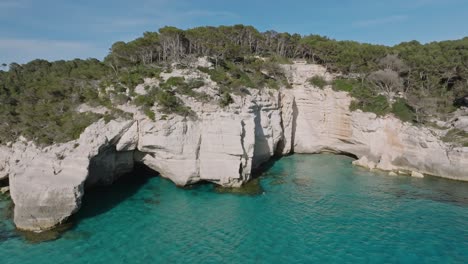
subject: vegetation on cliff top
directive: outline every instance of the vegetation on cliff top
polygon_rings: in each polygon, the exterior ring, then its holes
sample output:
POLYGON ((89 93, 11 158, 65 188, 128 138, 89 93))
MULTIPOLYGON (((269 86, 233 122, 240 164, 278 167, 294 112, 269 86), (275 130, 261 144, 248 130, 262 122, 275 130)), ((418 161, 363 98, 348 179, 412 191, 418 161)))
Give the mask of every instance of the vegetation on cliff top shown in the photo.
MULTIPOLYGON (((302 59, 325 66, 329 72, 341 72, 343 77, 330 84, 333 89, 350 92, 357 100, 351 105, 352 109, 361 109, 382 115, 392 112, 404 121, 423 122, 430 116, 443 117, 453 110, 455 99, 468 95, 468 38, 454 41, 435 42, 423 45, 415 41, 407 42, 391 47, 347 41, 338 41, 316 35, 301 36, 297 34, 279 33, 274 31, 260 32, 251 26, 235 25, 237 26, 202 27, 185 30, 165 26, 157 32, 146 32, 142 37, 130 42, 116 42, 111 48, 108 56, 102 62, 95 59, 48 62, 40 59, 23 65, 12 63, 7 71, 0 72, 0 143, 11 141, 21 135, 42 144, 48 144, 67 141, 77 137, 84 128, 103 115, 76 113, 76 107, 83 103, 95 106, 102 105, 113 110, 105 117, 109 119, 121 114, 113 105, 131 101, 154 119, 154 114, 150 109, 156 102, 164 112, 185 115, 190 114, 190 109, 183 105, 177 94, 194 97, 198 100, 211 100, 207 96, 196 91, 202 83, 198 80, 171 79, 161 83, 159 87, 149 87, 148 96, 138 97, 134 88, 147 77, 159 77, 162 70, 169 70, 174 61, 183 67, 198 57, 206 56, 215 64, 213 68, 198 67, 219 84, 219 104, 225 106, 232 102, 231 93, 243 94, 244 87, 261 88, 266 86, 276 88, 289 85, 278 63, 289 63, 294 59, 302 59)), ((311 82, 319 88, 329 84, 315 77, 311 82)))

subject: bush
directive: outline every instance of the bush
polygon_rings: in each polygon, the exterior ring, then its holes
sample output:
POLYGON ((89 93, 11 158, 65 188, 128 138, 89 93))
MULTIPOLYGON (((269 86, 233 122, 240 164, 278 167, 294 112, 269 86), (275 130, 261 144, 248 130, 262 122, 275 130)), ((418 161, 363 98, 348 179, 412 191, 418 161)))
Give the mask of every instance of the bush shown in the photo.
POLYGON ((155 114, 151 109, 150 107, 144 107, 143 110, 146 116, 152 120, 153 121, 155 121, 155 114))
POLYGON ((162 89, 166 89, 177 88, 186 85, 185 80, 185 78, 181 77, 170 77, 165 83, 161 83, 160 86, 162 89))
POLYGON ((204 80, 202 79, 190 79, 187 83, 189 89, 197 89, 204 86, 205 84, 204 80))
POLYGON ((449 130, 444 137, 440 138, 442 139, 442 141, 449 143, 454 143, 454 144, 466 147, 468 147, 468 132, 458 129, 454 128, 450 130, 449 130))
POLYGON ((221 107, 225 107, 229 105, 234 102, 229 92, 226 92, 222 93, 219 103, 221 107))
POLYGON ((392 106, 392 111, 391 111, 396 117, 405 122, 411 122, 415 120, 415 115, 414 111, 407 103, 404 99, 399 98, 392 106))
POLYGON ((112 101, 117 104, 119 105, 126 104, 130 99, 127 95, 120 93, 114 96, 112 101))
POLYGON ((341 79, 335 79, 332 85, 333 90, 338 91, 352 92, 353 88, 356 84, 357 83, 353 80, 341 79))
POLYGON ((282 56, 276 55, 271 55, 270 60, 271 61, 275 63, 282 64, 293 64, 293 61, 290 59, 282 56))
POLYGON ((323 89, 328 83, 323 77, 319 76, 314 76, 307 81, 314 86, 319 87, 317 88, 323 89))
POLYGON ((150 107, 154 105, 155 101, 152 95, 150 94, 146 95, 138 95, 133 101, 133 103, 137 106, 145 106, 150 107))
POLYGON ((164 113, 175 113, 184 116, 191 115, 192 113, 190 109, 184 105, 182 101, 172 92, 168 91, 159 90, 156 95, 156 100, 161 109, 164 113))
POLYGON ((276 63, 269 61, 265 61, 254 58, 247 58, 238 62, 240 63, 235 63, 228 61, 221 61, 216 69, 210 69, 202 67, 197 68, 201 71, 210 75, 210 78, 221 86, 228 88, 232 91, 243 87, 256 88, 260 89, 265 87, 278 88, 280 83, 285 86, 289 86, 283 71, 276 63))
POLYGON ((353 101, 350 106, 350 110, 353 111, 359 109, 365 112, 371 112, 376 114, 379 116, 383 116, 389 113, 390 109, 390 106, 386 97, 382 95, 378 95, 378 96, 371 98, 368 99, 370 100, 361 100, 353 101))

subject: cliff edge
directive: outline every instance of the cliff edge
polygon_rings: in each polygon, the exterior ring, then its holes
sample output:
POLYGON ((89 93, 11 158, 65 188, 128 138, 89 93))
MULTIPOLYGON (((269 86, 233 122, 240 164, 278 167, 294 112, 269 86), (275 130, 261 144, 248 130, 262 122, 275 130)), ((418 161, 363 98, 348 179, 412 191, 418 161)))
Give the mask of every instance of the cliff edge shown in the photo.
MULTIPOLYGON (((224 109, 212 103, 201 103, 187 97, 182 99, 195 113, 191 117, 157 114, 154 120, 139 112, 137 108, 129 105, 121 106, 122 111, 132 112, 135 117, 131 120, 118 119, 107 122, 101 120, 88 127, 76 141, 40 148, 33 143, 22 140, 0 148, 0 179, 9 177, 12 198, 15 204, 14 221, 19 229, 34 231, 50 229, 63 222, 80 208, 82 198, 87 187, 100 184, 110 184, 120 176, 132 170, 135 163, 142 163, 180 186, 206 181, 224 186, 237 187, 250 180, 252 171, 275 155, 330 152, 352 155, 357 158, 356 165, 396 173, 403 173, 415 176, 432 175, 459 180, 468 181, 468 148, 456 147, 441 141, 441 134, 435 130, 406 123, 390 115, 379 117, 374 114, 359 111, 351 112, 349 107, 353 99, 346 93, 333 91, 330 87, 320 89, 309 84, 307 79, 318 74, 326 79, 334 78, 318 65, 286 65, 293 88, 248 90, 248 95, 233 96, 233 103, 224 109)), ((177 70, 164 78, 177 75, 184 76, 191 74, 185 70, 177 70)), ((208 94, 213 93, 214 82, 201 88, 208 94)), ((158 113, 156 105, 152 110, 158 113)))

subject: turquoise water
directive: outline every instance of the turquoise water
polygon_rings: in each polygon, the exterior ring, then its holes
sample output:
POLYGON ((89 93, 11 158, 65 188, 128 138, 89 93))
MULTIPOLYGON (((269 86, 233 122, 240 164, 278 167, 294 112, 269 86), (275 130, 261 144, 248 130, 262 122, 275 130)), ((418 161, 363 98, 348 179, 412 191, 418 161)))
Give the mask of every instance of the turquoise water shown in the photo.
POLYGON ((245 196, 217 193, 212 185, 202 185, 185 190, 177 188, 169 181, 156 177, 149 178, 142 172, 132 174, 133 179, 125 179, 108 188, 100 188, 86 193, 83 209, 75 219, 76 223, 72 229, 62 234, 60 238, 51 242, 32 243, 14 231, 10 221, 5 219, 7 200, 0 200, 0 215, 3 219, 0 223, 0 263, 246 263, 455 263, 468 263, 468 184, 434 178, 418 179, 374 174, 351 166, 351 159, 347 157, 327 155, 294 155, 277 161, 259 180, 264 193, 254 196, 245 196))

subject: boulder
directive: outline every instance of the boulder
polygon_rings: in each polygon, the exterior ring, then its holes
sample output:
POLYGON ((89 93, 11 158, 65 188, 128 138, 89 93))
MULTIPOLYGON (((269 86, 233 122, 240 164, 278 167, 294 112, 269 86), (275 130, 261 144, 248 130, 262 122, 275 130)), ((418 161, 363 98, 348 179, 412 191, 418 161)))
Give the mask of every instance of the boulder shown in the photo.
POLYGON ((411 172, 411 177, 420 178, 424 178, 424 175, 421 173, 414 171, 411 172))

